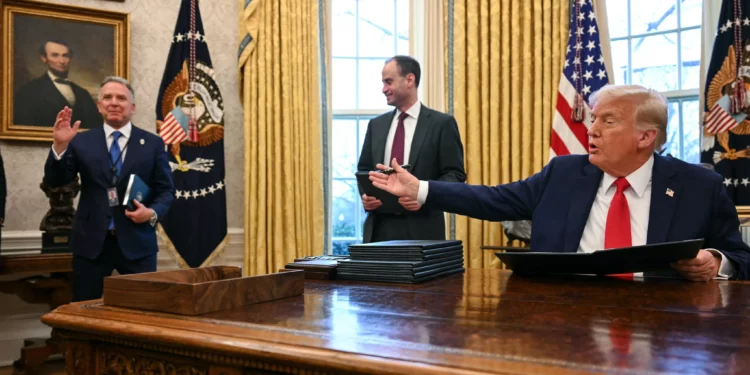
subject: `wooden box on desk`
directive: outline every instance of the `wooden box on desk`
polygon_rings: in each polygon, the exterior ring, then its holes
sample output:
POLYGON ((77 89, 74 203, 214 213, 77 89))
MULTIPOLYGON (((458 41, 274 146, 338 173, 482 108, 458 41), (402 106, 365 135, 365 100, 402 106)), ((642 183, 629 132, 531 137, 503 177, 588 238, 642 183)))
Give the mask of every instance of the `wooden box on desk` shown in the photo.
POLYGON ((216 266, 201 268, 108 277, 104 281, 103 303, 107 305, 187 315, 198 315, 247 305, 300 295, 304 294, 304 271, 294 271, 251 277, 242 277, 241 268, 228 266, 216 266))

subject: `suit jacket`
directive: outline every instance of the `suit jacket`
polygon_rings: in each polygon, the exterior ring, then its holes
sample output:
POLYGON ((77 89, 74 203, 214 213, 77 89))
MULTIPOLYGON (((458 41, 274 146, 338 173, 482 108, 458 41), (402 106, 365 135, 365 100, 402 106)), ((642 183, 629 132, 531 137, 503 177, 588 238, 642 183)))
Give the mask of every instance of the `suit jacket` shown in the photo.
POLYGON ((136 174, 151 188, 153 197, 150 202, 142 202, 148 207, 156 211, 159 218, 164 218, 175 196, 175 191, 163 141, 160 137, 133 126, 117 186, 120 205, 113 207, 108 206, 107 190, 112 186, 113 174, 103 127, 80 133, 74 137, 61 159, 57 160, 51 149, 45 165, 44 181, 50 186, 60 186, 71 182, 76 175, 80 173, 81 193, 75 218, 70 246, 73 253, 94 260, 101 251, 108 229, 110 218, 114 217, 115 228, 119 245, 126 258, 131 260, 154 254, 158 251, 155 229, 147 222, 138 225, 125 216, 125 209, 122 205, 130 174, 136 174))
POLYGON ((69 82, 76 98, 76 106, 71 106, 55 85, 46 72, 44 75, 29 82, 20 88, 13 98, 14 107, 13 118, 13 123, 19 125, 26 125, 52 127, 56 121, 57 115, 65 106, 70 106, 72 110, 72 123, 81 120, 81 128, 88 129, 100 127, 103 122, 101 115, 89 92, 73 82, 69 82))
MULTIPOLYGON (((410 173, 423 180, 435 180, 457 182, 464 182, 466 178, 463 156, 463 149, 455 117, 431 109, 422 105, 412 141, 408 163, 412 167, 410 173)), ((396 110, 373 118, 369 123, 358 165, 358 171, 371 171, 376 169, 375 165, 384 161, 386 141, 396 110)), ((419 211, 403 213, 408 219, 409 231, 412 237, 407 239, 444 239, 445 223, 442 210, 422 207, 419 211)), ((369 212, 364 224, 363 242, 371 242, 375 219, 378 215, 378 225, 383 225, 390 215, 379 215, 374 212, 369 212)))
MULTIPOLYGON (((603 174, 600 169, 589 163, 587 154, 555 157, 541 172, 521 181, 493 187, 464 185, 430 181, 428 195, 425 205, 475 218, 494 221, 531 219, 533 223, 531 243, 532 251, 558 252, 576 252, 578 247, 603 174)), ((742 241, 736 209, 726 192, 722 178, 713 171, 672 158, 655 155, 652 179, 652 190, 647 237, 647 244, 703 238, 705 248, 714 248, 722 252, 735 266, 735 279, 749 278, 750 248, 742 241), (672 195, 665 194, 671 188, 672 195)))

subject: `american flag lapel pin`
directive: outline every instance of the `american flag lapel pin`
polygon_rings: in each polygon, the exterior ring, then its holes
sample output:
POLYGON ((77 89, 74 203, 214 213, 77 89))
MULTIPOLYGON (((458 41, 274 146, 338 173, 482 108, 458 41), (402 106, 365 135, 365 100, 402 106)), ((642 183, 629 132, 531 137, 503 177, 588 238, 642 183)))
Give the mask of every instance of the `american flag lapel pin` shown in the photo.
POLYGON ((673 197, 674 195, 674 191, 668 188, 667 187, 666 193, 669 197, 673 197))

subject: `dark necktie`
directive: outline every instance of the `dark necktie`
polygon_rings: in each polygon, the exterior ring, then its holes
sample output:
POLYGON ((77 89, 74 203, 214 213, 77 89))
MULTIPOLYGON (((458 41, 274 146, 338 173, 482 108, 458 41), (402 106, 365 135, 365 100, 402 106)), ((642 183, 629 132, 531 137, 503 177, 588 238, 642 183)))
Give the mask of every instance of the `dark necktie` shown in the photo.
POLYGON ((391 151, 391 159, 387 163, 389 167, 392 159, 395 158, 398 164, 400 165, 404 163, 404 156, 405 136, 404 119, 409 115, 405 112, 402 112, 398 118, 398 122, 397 127, 393 141, 391 151))
MULTIPOLYGON (((118 131, 114 131, 112 134, 113 140, 109 152, 110 160, 115 169, 116 176, 119 176, 121 170, 122 164, 121 150, 119 144, 118 140, 122 135, 122 133, 118 131)), ((114 220, 113 217, 110 221, 108 229, 114 229, 114 220)))
POLYGON ((56 78, 53 80, 57 83, 68 85, 70 85, 70 81, 66 79, 60 78, 56 78))
MULTIPOLYGON (((620 177, 614 183, 617 189, 609 208, 605 230, 605 249, 632 247, 630 216, 628 202, 623 192, 631 185, 624 177, 620 177)), ((617 278, 633 279, 633 274, 616 274, 617 278)))

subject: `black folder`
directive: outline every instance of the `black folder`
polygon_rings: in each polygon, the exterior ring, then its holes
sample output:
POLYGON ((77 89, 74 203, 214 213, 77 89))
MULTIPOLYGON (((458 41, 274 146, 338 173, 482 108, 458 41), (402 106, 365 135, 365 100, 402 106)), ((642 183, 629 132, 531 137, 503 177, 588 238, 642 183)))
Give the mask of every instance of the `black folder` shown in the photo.
POLYGON ((495 255, 510 269, 517 273, 555 273, 578 274, 595 274, 600 275, 652 271, 670 269, 669 264, 678 260, 694 258, 703 245, 703 239, 689 240, 631 247, 627 248, 600 250, 589 253, 558 253, 540 252, 506 253, 499 252, 495 255))
POLYGON ((402 214, 406 212, 405 208, 398 202, 398 197, 381 189, 374 187, 369 178, 369 172, 356 172, 356 177, 358 184, 360 197, 363 194, 379 199, 383 204, 375 210, 375 212, 389 214, 402 214))

